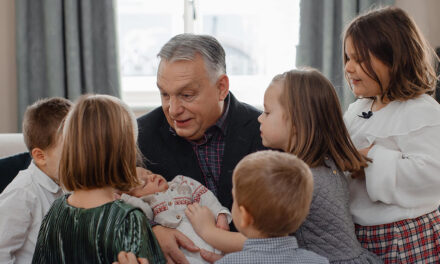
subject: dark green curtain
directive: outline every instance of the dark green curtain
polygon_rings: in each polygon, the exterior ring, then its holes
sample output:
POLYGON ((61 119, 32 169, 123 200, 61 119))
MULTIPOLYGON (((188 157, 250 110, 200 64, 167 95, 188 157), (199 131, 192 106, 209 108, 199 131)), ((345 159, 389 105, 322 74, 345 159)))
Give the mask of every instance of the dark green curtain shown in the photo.
POLYGON ((74 100, 83 93, 97 93, 108 94, 116 96, 120 96, 116 35, 114 0, 16 0, 16 32, 17 55, 18 111, 18 126, 21 131, 21 121, 26 107, 40 98, 58 96, 74 100))
POLYGON ((342 58, 342 36, 345 26, 354 18, 359 14, 374 7, 386 6, 394 4, 394 0, 302 0, 300 3, 300 29, 299 44, 297 48, 297 56, 296 67, 309 66, 319 69, 332 83, 335 87, 339 97, 344 111, 354 99, 353 95, 347 86, 344 76, 342 58))

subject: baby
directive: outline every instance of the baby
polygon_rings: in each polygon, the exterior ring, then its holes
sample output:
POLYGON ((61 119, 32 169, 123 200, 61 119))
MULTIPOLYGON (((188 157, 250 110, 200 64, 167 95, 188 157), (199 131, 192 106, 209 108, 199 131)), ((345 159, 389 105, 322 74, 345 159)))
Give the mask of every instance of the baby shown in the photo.
MULTIPOLYGON (((198 203, 208 207, 216 217, 217 227, 228 230, 232 218, 228 209, 222 206, 214 194, 199 182, 191 178, 185 176, 179 175, 169 182, 162 176, 141 168, 137 168, 137 175, 141 181, 141 185, 128 192, 121 195, 121 199, 125 202, 137 207, 141 208, 148 218, 163 226, 171 228, 175 228, 184 234, 195 243, 195 245, 206 250, 220 252, 216 250, 197 235, 188 219, 186 217, 184 212, 189 204, 198 203)), ((182 249, 182 250, 190 263, 206 263, 200 256, 198 252, 194 253, 182 249)))

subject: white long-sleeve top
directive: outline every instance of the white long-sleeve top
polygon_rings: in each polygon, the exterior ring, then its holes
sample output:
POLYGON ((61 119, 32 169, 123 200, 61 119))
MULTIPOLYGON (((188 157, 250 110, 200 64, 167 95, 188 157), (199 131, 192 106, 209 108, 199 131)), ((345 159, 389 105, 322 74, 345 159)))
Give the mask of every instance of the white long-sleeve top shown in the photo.
POLYGON ((350 105, 344 117, 347 128, 356 148, 361 149, 374 144, 367 156, 373 160, 365 170, 365 179, 351 179, 349 184, 350 194, 350 209, 355 223, 366 226, 384 224, 406 219, 412 219, 433 211, 437 209, 440 203, 440 105, 431 97, 427 95, 422 95, 417 98, 401 102, 393 101, 380 110, 375 112, 371 118, 365 119, 358 116, 363 112, 368 112, 373 102, 369 99, 360 99, 350 105))
POLYGON ((0 263, 31 263, 39 231, 42 220, 56 198, 60 197, 63 193, 60 187, 32 162, 26 170, 21 171, 0 195, 0 263))

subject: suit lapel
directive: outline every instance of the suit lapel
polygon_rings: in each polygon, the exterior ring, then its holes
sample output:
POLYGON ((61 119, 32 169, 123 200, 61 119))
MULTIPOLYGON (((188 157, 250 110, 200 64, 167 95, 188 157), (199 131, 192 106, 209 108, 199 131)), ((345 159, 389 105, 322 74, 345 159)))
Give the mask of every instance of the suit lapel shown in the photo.
POLYGON ((168 123, 164 122, 161 127, 161 133, 162 139, 164 143, 165 149, 161 150, 162 155, 166 155, 168 162, 166 166, 170 166, 167 169, 173 177, 179 175, 183 175, 188 176, 202 183, 204 182, 200 168, 198 163, 197 158, 189 142, 179 136, 175 136, 169 131, 169 127, 168 123))
POLYGON ((254 152, 253 147, 254 138, 252 138, 255 133, 249 130, 256 129, 249 125, 253 121, 251 116, 247 114, 247 110, 241 105, 238 102, 231 93, 231 100, 229 116, 230 120, 229 120, 227 133, 225 141, 225 149, 222 164, 218 196, 223 205, 230 208, 232 204, 231 194, 232 186, 232 172, 238 162, 249 153, 254 152))

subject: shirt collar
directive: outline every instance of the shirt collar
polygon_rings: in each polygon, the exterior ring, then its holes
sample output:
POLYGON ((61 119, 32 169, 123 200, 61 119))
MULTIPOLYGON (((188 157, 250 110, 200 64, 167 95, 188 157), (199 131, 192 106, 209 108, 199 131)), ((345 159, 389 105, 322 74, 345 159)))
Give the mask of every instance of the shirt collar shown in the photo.
POLYGON ((266 238, 262 238, 254 239, 250 238, 245 241, 243 248, 243 250, 248 250, 254 248, 264 251, 269 251, 271 252, 275 250, 284 249, 288 249, 286 250, 293 249, 291 250, 298 248, 298 246, 297 239, 293 236, 285 236, 283 237, 266 238))
POLYGON ((61 189, 59 185, 55 182, 47 175, 41 170, 37 167, 33 160, 29 167, 29 168, 34 176, 34 178, 38 184, 52 193, 58 193, 61 189))
MULTIPOLYGON (((207 129, 206 133, 205 131, 205 135, 207 134, 211 134, 213 130, 214 130, 217 128, 224 134, 222 135, 226 135, 227 125, 227 119, 230 106, 230 95, 229 93, 225 99, 224 104, 224 106, 225 108, 222 115, 221 116, 214 125, 207 129)), ((177 136, 177 134, 174 129, 170 126, 169 125, 169 129, 170 133, 174 136, 177 136)))

